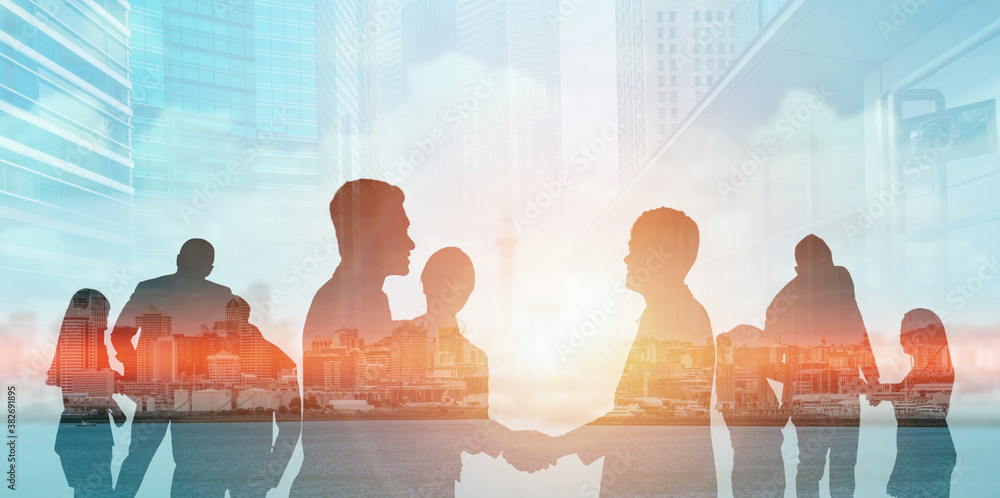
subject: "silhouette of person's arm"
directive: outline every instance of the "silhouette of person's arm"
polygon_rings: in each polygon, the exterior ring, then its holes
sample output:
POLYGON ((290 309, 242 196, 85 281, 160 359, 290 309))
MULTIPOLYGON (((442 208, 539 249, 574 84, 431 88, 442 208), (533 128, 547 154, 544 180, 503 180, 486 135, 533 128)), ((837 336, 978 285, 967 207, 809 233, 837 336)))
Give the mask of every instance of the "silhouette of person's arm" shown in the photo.
POLYGON ((853 333, 858 334, 853 339, 861 342, 863 346, 862 353, 859 357, 859 366, 867 383, 871 386, 877 386, 879 382, 879 371, 874 359, 874 352, 871 347, 864 321, 857 303, 855 289, 852 278, 846 268, 837 267, 838 286, 844 300, 842 312, 844 319, 848 321, 848 326, 853 329, 853 333))
POLYGON ((781 338, 787 341, 794 340, 796 335, 794 319, 796 302, 803 298, 798 290, 800 277, 796 277, 784 286, 768 306, 765 315, 765 322, 763 333, 768 336, 781 338))
POLYGON ((834 288, 840 300, 840 307, 834 308, 837 316, 833 317, 833 323, 839 328, 846 331, 849 335, 849 342, 863 345, 858 358, 858 366, 867 384, 867 389, 860 393, 866 395, 871 406, 877 406, 881 401, 880 397, 876 396, 877 388, 880 384, 880 377, 874 354, 857 301, 853 280, 848 270, 842 267, 836 267, 834 288))
POLYGON ((721 334, 716 337, 716 369, 715 367, 717 402, 720 408, 727 405, 732 406, 736 399, 734 390, 735 374, 735 368, 732 348, 733 346, 731 334, 727 332, 721 334))
POLYGON ((862 359, 860 366, 868 384, 875 386, 879 385, 880 381, 880 376, 878 368, 874 358, 874 352, 871 346, 867 332, 864 332, 863 337, 864 351, 866 354, 861 355, 862 359))
POLYGON ((139 331, 135 326, 135 318, 150 302, 147 290, 144 286, 145 282, 140 282, 120 314, 111 333, 111 341, 116 353, 116 358, 123 364, 123 371, 122 378, 135 380, 137 371, 137 352, 132 340, 139 331))

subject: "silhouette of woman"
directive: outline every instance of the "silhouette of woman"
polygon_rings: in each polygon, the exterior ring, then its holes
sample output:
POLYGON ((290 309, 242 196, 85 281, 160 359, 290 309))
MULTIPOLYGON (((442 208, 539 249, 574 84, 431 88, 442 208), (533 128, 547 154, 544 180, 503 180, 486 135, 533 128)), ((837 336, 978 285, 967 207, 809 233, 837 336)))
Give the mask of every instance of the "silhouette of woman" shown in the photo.
POLYGON ((488 361, 484 352, 472 344, 465 336, 465 323, 456 316, 465 306, 475 286, 475 273, 473 263, 467 254, 457 247, 446 247, 434 253, 428 260, 421 274, 421 282, 427 305, 427 311, 415 320, 425 326, 429 337, 437 345, 439 352, 437 360, 446 365, 461 365, 473 368, 470 375, 465 376, 469 395, 478 395, 480 410, 488 407, 488 361))
MULTIPOLYGON (((84 288, 73 296, 62 323, 54 359, 48 373, 47 385, 62 387, 64 415, 78 411, 88 411, 96 407, 99 413, 117 405, 112 400, 114 373, 109 367, 108 355, 104 340, 109 310, 108 300, 99 291, 84 288), (70 398, 83 403, 71 404, 70 398)), ((114 443, 109 424, 100 423, 93 427, 79 427, 74 424, 61 423, 58 428, 54 449, 59 456, 67 482, 74 490, 76 497, 113 496, 111 473, 112 450, 114 443)))
POLYGON ((944 327, 939 317, 927 309, 915 309, 905 314, 901 327, 900 341, 905 353, 911 357, 912 369, 901 383, 893 384, 891 397, 897 421, 897 458, 886 489, 890 496, 949 496, 951 475, 956 463, 956 452, 946 419, 955 375, 944 327))
POLYGON ((465 372, 467 416, 477 420, 471 425, 449 420, 451 429, 442 435, 427 435, 419 451, 425 464, 420 485, 413 494, 431 496, 454 496, 456 482, 460 481, 463 451, 470 454, 485 453, 494 458, 500 455, 499 439, 507 435, 509 431, 490 420, 480 418, 486 411, 488 404, 488 361, 484 352, 475 346, 464 335, 465 323, 456 316, 465 306, 475 287, 475 272, 473 262, 465 252, 455 247, 446 247, 435 252, 428 260, 420 276, 421 285, 426 299, 426 312, 413 321, 426 329, 428 338, 436 347, 437 351, 432 353, 431 367, 438 372, 452 371, 446 377, 457 378, 459 370, 465 372), (477 432, 494 435, 483 443, 477 442, 477 432))

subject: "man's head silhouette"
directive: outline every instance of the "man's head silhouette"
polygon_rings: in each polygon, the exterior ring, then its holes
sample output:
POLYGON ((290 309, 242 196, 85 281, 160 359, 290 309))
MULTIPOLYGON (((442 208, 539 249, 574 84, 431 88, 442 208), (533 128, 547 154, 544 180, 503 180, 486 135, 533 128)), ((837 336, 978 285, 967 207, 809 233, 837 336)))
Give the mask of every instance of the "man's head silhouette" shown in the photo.
POLYGON ((176 259, 177 269, 177 273, 181 275, 193 278, 204 279, 210 274, 213 268, 214 258, 214 247, 208 242, 202 239, 190 239, 184 243, 176 259))
POLYGON ((699 246, 699 233, 696 223, 681 211, 662 207, 642 213, 633 225, 629 242, 629 253, 624 260, 627 268, 626 287, 637 292, 658 286, 682 284, 696 259, 699 246))
POLYGON ((437 316, 454 315, 464 307, 475 285, 475 273, 473 263, 467 254, 455 247, 448 247, 435 252, 428 260, 421 274, 420 280, 427 302, 427 312, 437 316))
POLYGON ((402 190, 385 182, 367 179, 360 179, 345 183, 336 193, 330 205, 330 213, 335 228, 342 264, 354 267, 359 270, 383 276, 409 274, 409 254, 415 246, 408 234, 409 221, 403 208, 404 196, 402 190))
POLYGON ((800 273, 818 269, 828 268, 833 266, 832 252, 827 244, 822 239, 815 235, 811 234, 801 240, 795 248, 796 271, 800 273))

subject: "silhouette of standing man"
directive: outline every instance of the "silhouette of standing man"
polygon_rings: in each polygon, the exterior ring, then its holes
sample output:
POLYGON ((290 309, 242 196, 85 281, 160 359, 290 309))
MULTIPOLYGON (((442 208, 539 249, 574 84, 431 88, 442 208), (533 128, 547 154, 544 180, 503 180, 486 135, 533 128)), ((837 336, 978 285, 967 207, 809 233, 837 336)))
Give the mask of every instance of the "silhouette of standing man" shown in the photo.
MULTIPOLYGON (((176 259, 177 271, 172 274, 140 282, 119 316, 111 336, 116 355, 124 368, 123 381, 128 382, 151 380, 140 378, 138 356, 151 357, 153 349, 164 331, 141 331, 137 348, 132 345, 132 337, 139 331, 134 325, 137 316, 149 309, 170 317, 172 330, 168 334, 198 335, 203 327, 225 319, 225 307, 233 297, 231 288, 206 280, 214 267, 215 248, 207 241, 202 239, 190 239, 183 244, 176 259)), ((137 492, 152 459, 166 433, 170 420, 170 416, 154 417, 133 425, 129 453, 122 465, 116 490, 124 490, 124 495, 133 495, 137 492)), ((204 463, 189 457, 197 454, 197 450, 174 442, 175 482, 188 482, 191 476, 198 474, 204 463)), ((136 394, 126 389, 125 394, 134 398, 136 394)), ((174 428, 175 436, 184 429, 174 428)))
POLYGON ((198 334, 203 326, 209 326, 224 319, 224 311, 233 294, 230 288, 207 280, 214 267, 215 252, 213 247, 208 241, 201 239, 190 239, 183 244, 176 259, 177 271, 171 274, 140 282, 117 320, 112 340, 118 354, 117 358, 125 365, 127 378, 129 374, 129 358, 120 354, 123 350, 128 354, 129 342, 136 331, 132 326, 134 318, 151 304, 172 317, 172 330, 177 333, 198 334))
POLYGON ((856 373, 860 367, 869 386, 878 386, 878 372, 863 320, 856 301, 853 281, 847 269, 834 265, 831 250, 823 240, 814 235, 808 235, 795 247, 796 275, 779 293, 768 307, 764 331, 766 335, 779 338, 790 347, 785 361, 790 380, 783 390, 783 397, 792 410, 791 419, 796 428, 800 455, 796 482, 797 496, 819 496, 819 482, 824 474, 828 452, 830 456, 830 490, 832 496, 853 496, 854 490, 860 420, 860 395, 869 389, 841 390, 841 386, 850 386, 825 359, 831 350, 853 350, 853 363, 846 367, 856 373), (801 405, 806 401, 819 401, 820 406, 837 407, 818 413, 804 410, 801 405))
MULTIPOLYGON (((243 386, 252 385, 256 387, 274 385, 282 371, 289 372, 296 366, 280 349, 266 340, 258 329, 249 323, 250 306, 227 287, 207 280, 213 268, 215 252, 211 244, 203 239, 191 239, 184 243, 177 257, 177 273, 140 282, 119 318, 112 334, 112 342, 124 366, 123 385, 125 394, 139 404, 132 428, 128 455, 123 461, 115 492, 127 496, 135 495, 169 426, 175 467, 170 491, 172 496, 224 496, 227 490, 234 496, 263 496, 278 483, 298 441, 300 420, 274 414, 275 421, 251 423, 243 426, 236 437, 224 430, 206 430, 198 424, 181 423, 194 411, 203 411, 190 400, 206 386, 225 385, 227 389, 235 387, 212 375, 208 365, 210 356, 223 352, 245 360, 238 369, 240 392, 249 392, 243 386), (178 404, 178 394, 190 390, 188 401, 178 404), (133 348, 131 338, 139 331, 138 348, 133 348)), ((228 411, 234 406, 230 398, 213 405, 218 411, 228 411)), ((299 392, 297 382, 289 382, 289 391, 299 392)))
POLYGON ((624 428, 584 427, 564 436, 567 446, 579 445, 578 455, 586 465, 605 455, 601 486, 601 496, 717 496, 717 482, 708 411, 715 363, 715 343, 708 314, 686 286, 685 279, 698 256, 699 232, 696 223, 682 212, 664 207, 644 212, 634 223, 629 242, 629 253, 624 260, 627 268, 626 287, 644 296, 646 307, 639 320, 638 332, 623 373, 617 397, 642 398, 643 380, 659 375, 658 370, 682 365, 658 365, 654 362, 640 361, 642 344, 648 340, 663 341, 702 352, 697 375, 686 380, 684 391, 689 400, 702 407, 706 415, 682 428, 670 447, 654 447, 624 428))
MULTIPOLYGON (((311 304, 303 330, 303 352, 309 352, 317 336, 330 334, 343 327, 357 330, 358 338, 370 344, 392 335, 393 324, 387 296, 382 289, 386 278, 393 275, 404 276, 409 273, 409 255, 415 246, 408 234, 409 221, 403 208, 404 194, 399 188, 377 180, 361 179, 345 183, 336 193, 330 205, 330 214, 335 229, 341 260, 331 279, 318 290, 311 304)), ((346 479, 356 480, 363 474, 371 479, 368 490, 379 488, 392 489, 395 476, 379 472, 376 467, 384 462, 366 461, 371 455, 346 455, 340 446, 326 440, 328 424, 304 421, 302 439, 304 462, 291 490, 292 496, 310 496, 348 493, 346 479), (368 468, 355 472, 351 473, 352 465, 368 468)))
POLYGON ((404 276, 409 273, 409 255, 416 246, 408 234, 409 222, 403 206, 404 194, 399 188, 380 181, 363 179, 345 183, 337 192, 330 205, 330 212, 336 234, 341 260, 331 279, 318 290, 309 309, 303 332, 303 343, 307 351, 316 335, 329 333, 342 325, 358 329, 358 336, 370 344, 391 335, 393 326, 387 295, 382 290, 386 278, 393 275, 404 276))

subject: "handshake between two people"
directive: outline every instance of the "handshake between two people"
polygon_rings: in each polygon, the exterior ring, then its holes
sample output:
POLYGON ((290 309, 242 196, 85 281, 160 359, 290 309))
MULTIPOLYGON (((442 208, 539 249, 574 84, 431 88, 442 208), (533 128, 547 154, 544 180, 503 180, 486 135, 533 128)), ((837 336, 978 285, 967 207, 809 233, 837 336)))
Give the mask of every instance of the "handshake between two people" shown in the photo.
POLYGON ((603 455, 596 443, 599 438, 587 437, 583 433, 588 427, 583 427, 565 435, 557 437, 553 437, 538 431, 531 430, 517 431, 511 431, 507 436, 502 454, 505 461, 519 471, 531 473, 546 469, 556 464, 559 459, 572 454, 579 454, 584 463, 588 465, 598 458, 603 455))

